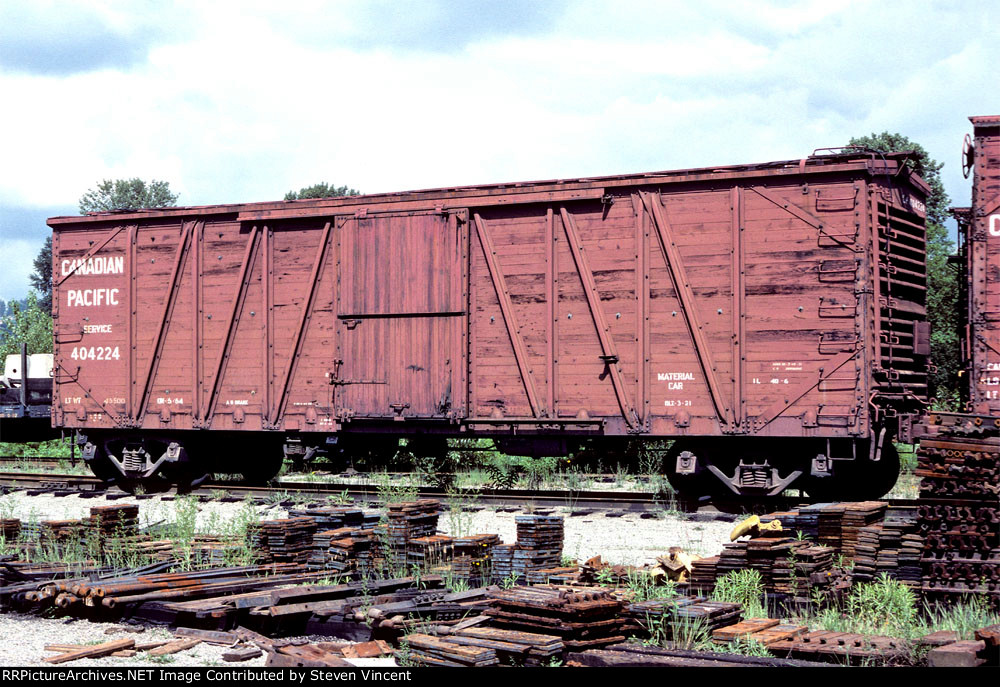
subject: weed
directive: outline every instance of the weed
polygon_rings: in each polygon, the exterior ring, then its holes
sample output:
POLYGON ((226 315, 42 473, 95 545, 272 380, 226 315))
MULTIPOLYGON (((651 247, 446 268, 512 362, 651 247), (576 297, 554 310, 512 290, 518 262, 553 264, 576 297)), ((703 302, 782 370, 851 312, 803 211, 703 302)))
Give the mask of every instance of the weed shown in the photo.
POLYGON ((475 505, 481 495, 478 490, 464 489, 458 489, 453 487, 448 489, 446 499, 448 510, 449 533, 451 537, 464 537, 472 534, 474 514, 467 509, 475 505))
POLYGON ((384 504, 407 502, 416 500, 418 495, 418 487, 414 484, 409 476, 398 483, 394 483, 392 477, 385 471, 375 474, 374 478, 378 500, 384 504))
POLYGON ((406 635, 399 640, 399 647, 395 653, 396 665, 403 667, 415 667, 419 664, 412 658, 412 651, 406 635))
POLYGON ((515 587, 519 581, 520 577, 516 572, 511 572, 510 574, 501 580, 501 587, 506 590, 515 587))
POLYGON ((337 494, 332 494, 327 496, 327 501, 331 502, 334 505, 349 505, 353 503, 353 498, 350 497, 348 489, 344 489, 343 491, 337 494))
POLYGON ((700 651, 709 649, 714 645, 711 641, 709 626, 701 619, 684 618, 671 624, 671 635, 669 645, 677 649, 700 651))
POLYGON ((852 622, 867 633, 876 634, 884 633, 894 636, 909 636, 912 632, 918 613, 914 594, 909 588, 883 572, 875 582, 855 585, 848 599, 847 610, 852 622))
POLYGON ((557 464, 557 459, 553 457, 542 457, 529 459, 523 463, 524 473, 524 477, 527 482, 527 489, 538 489, 551 480, 555 472, 557 464))
POLYGON ((943 630, 957 631, 963 640, 973 639, 975 630, 981 628, 1000 623, 1000 614, 993 610, 989 602, 981 597, 972 596, 946 608, 939 608, 927 609, 920 628, 920 634, 926 634, 943 630))
POLYGON ((632 570, 628 574, 626 581, 626 587, 632 594, 632 604, 653 599, 674 599, 678 594, 675 583, 668 580, 664 585, 657 584, 656 579, 647 574, 632 570))
POLYGON ((716 652, 740 655, 744 656, 767 657, 772 657, 773 655, 764 645, 756 640, 749 637, 738 637, 738 638, 726 644, 720 645, 713 644, 710 649, 716 652))
POLYGON ((717 580, 715 589, 712 596, 716 601, 742 604, 744 611, 744 617, 750 618, 767 616, 764 600, 764 590, 762 577, 759 571, 754 569, 744 569, 731 571, 717 580))

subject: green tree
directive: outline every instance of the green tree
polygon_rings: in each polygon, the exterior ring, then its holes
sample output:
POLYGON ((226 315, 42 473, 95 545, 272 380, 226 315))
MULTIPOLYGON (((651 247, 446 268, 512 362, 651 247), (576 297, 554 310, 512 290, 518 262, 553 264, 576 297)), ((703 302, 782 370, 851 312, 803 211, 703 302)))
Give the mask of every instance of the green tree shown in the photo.
POLYGON ((361 195, 359 191, 345 186, 341 186, 337 187, 325 182, 321 182, 308 187, 304 187, 297 192, 291 191, 285 194, 284 200, 313 199, 331 197, 354 196, 361 195))
POLYGON ((20 343, 27 343, 29 354, 53 352, 53 328, 51 315, 40 307, 38 296, 31 291, 24 307, 16 302, 10 302, 11 314, 3 317, 0 323, 0 361, 4 360, 7 355, 20 353, 20 343))
POLYGON ((41 294, 38 303, 40 308, 47 313, 51 313, 52 305, 52 242, 51 235, 46 238, 45 243, 33 263, 34 271, 29 277, 33 288, 41 294))
POLYGON ((104 180, 99 183, 96 188, 88 190, 79 200, 79 209, 82 214, 99 212, 175 206, 179 195, 170 192, 169 182, 153 180, 149 184, 138 178, 130 179, 104 180))
POLYGON ((929 377, 930 394, 946 407, 957 403, 959 386, 958 375, 960 365, 958 331, 958 281, 956 272, 948 263, 948 257, 955 252, 955 244, 951 240, 945 227, 950 199, 944 189, 940 174, 943 164, 933 160, 923 147, 898 133, 885 132, 851 139, 849 144, 861 146, 882 152, 913 151, 916 155, 905 163, 927 182, 931 189, 927 201, 927 221, 926 236, 928 288, 927 309, 931 330, 931 361, 936 369, 929 377))

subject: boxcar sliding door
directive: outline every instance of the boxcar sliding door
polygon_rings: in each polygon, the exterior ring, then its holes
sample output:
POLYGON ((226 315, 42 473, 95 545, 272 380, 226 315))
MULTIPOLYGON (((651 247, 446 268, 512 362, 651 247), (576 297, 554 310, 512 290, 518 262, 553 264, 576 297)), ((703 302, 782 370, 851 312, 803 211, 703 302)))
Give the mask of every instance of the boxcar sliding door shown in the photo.
POLYGON ((466 416, 466 371, 468 230, 467 211, 370 214, 339 218, 337 225, 337 339, 334 383, 336 413, 343 418, 455 418, 466 416))

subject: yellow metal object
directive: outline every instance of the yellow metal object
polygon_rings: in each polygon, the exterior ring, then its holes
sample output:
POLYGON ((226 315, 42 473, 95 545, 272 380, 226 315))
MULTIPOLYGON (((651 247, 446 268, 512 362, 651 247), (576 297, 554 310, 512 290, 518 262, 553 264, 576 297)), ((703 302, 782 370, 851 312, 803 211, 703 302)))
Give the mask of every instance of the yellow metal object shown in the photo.
POLYGON ((780 531, 783 529, 780 520, 773 520, 767 523, 762 524, 758 515, 753 515, 736 525, 730 535, 731 541, 736 541, 739 537, 748 535, 752 537, 758 534, 762 531, 780 531))

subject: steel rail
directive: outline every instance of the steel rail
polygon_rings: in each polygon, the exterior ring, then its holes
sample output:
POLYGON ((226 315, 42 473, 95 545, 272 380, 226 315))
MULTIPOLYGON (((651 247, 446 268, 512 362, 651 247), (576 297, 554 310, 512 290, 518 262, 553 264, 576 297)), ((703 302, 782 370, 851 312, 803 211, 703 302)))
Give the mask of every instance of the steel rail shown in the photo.
MULTIPOLYGON (((688 513, 721 511, 730 506, 737 512, 749 512, 744 509, 754 504, 743 501, 713 503, 697 503, 667 500, 649 492, 480 489, 463 492, 474 502, 464 506, 551 507, 565 507, 573 511, 604 510, 652 513, 673 509, 688 513)), ((227 500, 251 497, 257 500, 285 504, 329 504, 331 498, 348 497, 353 500, 371 503, 379 501, 378 488, 373 484, 287 482, 265 487, 243 485, 237 482, 220 482, 202 485, 190 493, 210 499, 223 490, 227 500), (302 496, 316 497, 311 501, 302 500, 302 496), (288 496, 280 501, 274 497, 288 496)), ((0 473, 0 486, 24 489, 41 489, 107 492, 117 499, 137 497, 127 494, 95 477, 46 473, 0 473)), ((789 497, 768 500, 762 512, 786 510, 810 502, 805 497, 789 497)), ((914 508, 922 504, 948 504, 952 499, 880 499, 893 508, 914 508)), ((417 498, 456 499, 455 492, 431 487, 419 487, 417 491, 417 498)), ((142 495, 143 500, 152 495, 142 495)))

